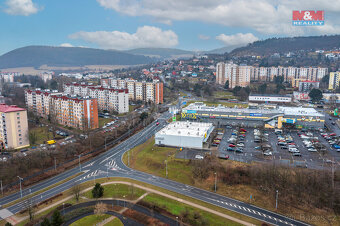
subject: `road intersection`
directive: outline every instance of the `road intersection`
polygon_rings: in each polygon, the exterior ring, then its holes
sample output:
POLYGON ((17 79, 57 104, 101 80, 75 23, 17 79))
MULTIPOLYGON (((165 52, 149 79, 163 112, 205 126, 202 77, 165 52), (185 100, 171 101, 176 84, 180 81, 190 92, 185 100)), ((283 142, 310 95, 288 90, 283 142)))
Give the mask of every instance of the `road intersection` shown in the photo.
MULTIPOLYGON (((46 188, 77 174, 80 172, 80 168, 76 167, 49 179, 28 188, 23 189, 23 197, 45 189, 47 190, 37 195, 33 195, 29 200, 33 203, 38 203, 54 196, 70 188, 76 183, 81 183, 107 177, 120 177, 127 178, 139 181, 163 188, 173 192, 181 194, 226 209, 275 225, 309 225, 307 224, 261 208, 214 193, 167 179, 131 169, 123 163, 122 159, 125 152, 145 142, 153 136, 158 131, 166 125, 168 119, 171 115, 167 112, 161 115, 158 119, 159 125, 152 123, 139 132, 102 154, 83 164, 81 168, 82 174, 75 177, 61 184, 49 189, 46 188)), ((28 202, 24 200, 16 203, 5 208, 13 214, 15 214, 26 208, 28 202)), ((12 202, 20 200, 20 191, 0 199, 0 205, 2 206, 12 202)))

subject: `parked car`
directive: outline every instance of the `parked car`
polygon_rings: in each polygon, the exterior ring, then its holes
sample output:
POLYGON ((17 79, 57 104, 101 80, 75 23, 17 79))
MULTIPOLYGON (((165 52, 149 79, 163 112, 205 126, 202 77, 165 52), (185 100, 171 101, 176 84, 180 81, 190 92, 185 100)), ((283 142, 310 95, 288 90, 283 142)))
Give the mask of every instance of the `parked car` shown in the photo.
POLYGON ((296 156, 302 157, 300 156, 302 156, 300 152, 295 152, 291 155, 296 156))
POLYGON ((229 160, 229 155, 219 155, 219 158, 227 160, 228 158, 229 160))
POLYGON ((229 147, 235 147, 235 145, 233 144, 229 144, 229 147))
POLYGON ((267 151, 263 153, 265 156, 272 156, 273 155, 271 151, 267 151))
POLYGON ((196 159, 200 159, 200 160, 204 159, 204 157, 200 155, 196 155, 195 158, 196 159))
POLYGON ((228 146, 227 151, 235 151, 235 149, 231 147, 229 147, 228 146))
POLYGON ((243 150, 239 148, 238 147, 235 151, 235 152, 242 153, 243 153, 243 150))

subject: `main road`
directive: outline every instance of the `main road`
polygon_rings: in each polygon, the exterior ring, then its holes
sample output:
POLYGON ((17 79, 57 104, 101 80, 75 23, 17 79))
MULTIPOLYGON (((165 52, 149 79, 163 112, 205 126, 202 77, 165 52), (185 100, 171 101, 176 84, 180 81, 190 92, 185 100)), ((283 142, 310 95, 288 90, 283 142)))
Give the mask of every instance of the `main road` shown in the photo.
MULTIPOLYGON (((102 154, 85 163, 81 167, 77 167, 25 189, 22 192, 22 196, 24 197, 44 189, 65 179, 78 174, 79 172, 83 173, 65 182, 30 198, 30 202, 37 203, 54 196, 70 188, 75 184, 93 180, 100 178, 111 177, 121 177, 128 178, 157 186, 161 188, 203 201, 210 204, 217 206, 275 225, 309 225, 305 223, 246 203, 211 192, 177 182, 164 178, 152 175, 132 169, 125 165, 122 160, 123 154, 127 151, 145 142, 153 136, 158 131, 166 125, 168 120, 171 115, 167 112, 161 115, 158 119, 159 125, 153 123, 124 141, 102 154)), ((23 200, 11 205, 5 209, 0 210, 0 217, 8 216, 19 212, 27 206, 28 200, 23 200)), ((2 206, 14 201, 20 200, 21 196, 19 192, 7 196, 0 199, 0 205, 2 206)))

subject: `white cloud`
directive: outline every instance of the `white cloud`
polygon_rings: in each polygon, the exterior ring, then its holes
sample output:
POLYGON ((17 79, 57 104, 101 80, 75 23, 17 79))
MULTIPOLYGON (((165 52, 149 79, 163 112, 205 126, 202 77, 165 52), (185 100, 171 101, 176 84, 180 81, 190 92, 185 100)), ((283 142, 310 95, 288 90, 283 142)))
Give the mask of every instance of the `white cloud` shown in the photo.
POLYGON ((4 11, 9 14, 14 15, 18 15, 29 16, 29 15, 37 13, 39 10, 38 6, 31 1, 33 0, 7 0, 5 3, 7 7, 4 11))
POLYGON ((230 35, 221 34, 216 37, 216 39, 221 41, 223 42, 225 46, 243 46, 249 43, 251 43, 258 40, 258 38, 251 33, 241 34, 243 33, 236 33, 238 34, 230 35))
POLYGON ((60 44, 60 47, 74 47, 72 44, 68 43, 64 43, 60 44))
POLYGON ((340 20, 340 0, 308 0, 235 0, 216 0, 212 1, 200 0, 108 0, 96 0, 100 5, 107 9, 111 9, 123 14, 130 16, 148 16, 160 22, 171 24, 172 21, 196 21, 219 24, 229 27, 240 27, 249 28, 264 34, 277 34, 293 35, 314 34, 333 34, 339 32, 340 20), (328 28, 316 27, 294 27, 291 25, 292 15, 292 10, 300 10, 308 9, 321 10, 325 10, 326 24, 328 28))
POLYGON ((118 50, 126 49, 146 47, 172 47, 178 45, 178 36, 171 30, 163 30, 159 28, 151 26, 144 26, 137 29, 136 33, 131 34, 126 32, 116 31, 101 31, 89 32, 81 31, 70 35, 69 38, 74 39, 81 39, 88 42, 96 44, 102 48, 109 49, 120 49, 118 50))
POLYGON ((209 40, 210 38, 210 36, 200 34, 199 36, 198 34, 198 38, 202 40, 209 40))

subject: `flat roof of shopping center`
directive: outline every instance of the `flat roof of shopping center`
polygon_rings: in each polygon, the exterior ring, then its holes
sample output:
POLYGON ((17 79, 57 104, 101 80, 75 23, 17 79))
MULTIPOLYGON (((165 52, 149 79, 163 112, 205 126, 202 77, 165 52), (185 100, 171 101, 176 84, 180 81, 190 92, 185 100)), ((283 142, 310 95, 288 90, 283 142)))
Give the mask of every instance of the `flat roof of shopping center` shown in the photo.
POLYGON ((213 123, 194 122, 180 121, 176 121, 178 122, 173 122, 168 125, 157 133, 164 135, 185 136, 190 137, 204 137, 210 133, 213 127, 213 123))
POLYGON ((235 113, 251 113, 270 114, 281 114, 284 112, 274 109, 259 109, 239 108, 231 108, 220 105, 216 107, 212 106, 207 106, 204 104, 200 102, 196 102, 189 105, 183 109, 185 113, 185 111, 193 111, 197 110, 204 111, 218 112, 235 113))
POLYGON ((231 108, 219 105, 220 106, 207 106, 203 103, 201 102, 197 102, 191 104, 183 109, 182 112, 187 113, 194 113, 194 111, 203 111, 233 113, 257 114, 269 114, 267 115, 279 114, 293 116, 291 115, 301 116, 305 116, 324 117, 324 115, 313 108, 293 107, 285 107, 281 106, 275 109, 260 109, 238 108, 231 108))
POLYGON ((325 115, 323 114, 322 114, 313 108, 294 107, 279 107, 279 110, 283 112, 286 115, 290 115, 307 116, 322 117, 325 115))

